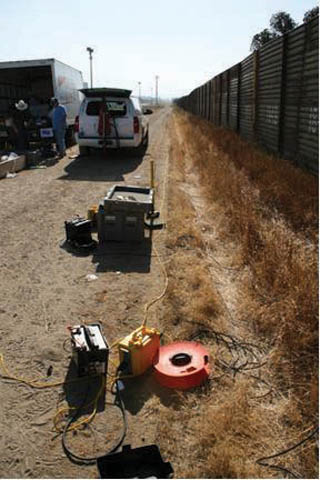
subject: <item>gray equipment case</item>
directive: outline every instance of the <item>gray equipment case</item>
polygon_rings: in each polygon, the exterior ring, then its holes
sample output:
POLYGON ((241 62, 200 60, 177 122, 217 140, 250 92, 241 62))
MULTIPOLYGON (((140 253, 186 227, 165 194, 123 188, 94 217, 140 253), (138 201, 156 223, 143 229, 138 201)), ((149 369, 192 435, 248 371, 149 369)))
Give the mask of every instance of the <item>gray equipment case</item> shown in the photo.
POLYGON ((98 238, 100 243, 107 241, 140 242, 144 240, 145 216, 153 212, 153 208, 154 190, 148 187, 123 186, 115 185, 108 193, 99 207, 97 219, 98 238))

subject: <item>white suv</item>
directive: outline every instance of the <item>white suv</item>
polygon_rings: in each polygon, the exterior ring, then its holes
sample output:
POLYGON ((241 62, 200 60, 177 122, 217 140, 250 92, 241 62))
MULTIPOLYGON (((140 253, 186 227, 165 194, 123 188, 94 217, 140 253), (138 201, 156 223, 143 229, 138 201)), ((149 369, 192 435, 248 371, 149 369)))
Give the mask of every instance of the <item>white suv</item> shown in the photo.
MULTIPOLYGON (((147 147, 148 143, 148 122, 144 115, 139 99, 131 96, 131 91, 127 90, 111 88, 94 88, 90 89, 81 89, 84 96, 80 109, 79 115, 76 119, 75 129, 76 137, 81 155, 89 155, 91 147, 96 148, 121 148, 126 147, 142 149, 147 147)), ((153 112, 150 110, 145 110, 145 115, 153 112)))

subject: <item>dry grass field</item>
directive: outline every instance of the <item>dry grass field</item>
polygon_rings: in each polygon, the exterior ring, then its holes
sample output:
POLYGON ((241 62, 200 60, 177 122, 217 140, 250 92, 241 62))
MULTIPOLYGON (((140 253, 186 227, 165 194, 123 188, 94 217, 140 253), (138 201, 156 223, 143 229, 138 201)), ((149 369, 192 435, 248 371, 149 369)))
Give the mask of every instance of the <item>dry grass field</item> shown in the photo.
POLYGON ((171 126, 172 138, 169 185, 167 249, 170 254, 166 267, 169 281, 167 294, 163 302, 163 328, 169 339, 198 340, 208 347, 211 359, 210 383, 202 389, 179 395, 178 403, 160 411, 159 442, 168 458, 175 458, 175 476, 187 478, 280 478, 285 475, 318 478, 318 468, 315 435, 298 447, 278 457, 260 462, 271 464, 274 468, 260 465, 256 460, 284 451, 311 435, 318 423, 318 184, 317 179, 285 161, 262 152, 244 141, 232 132, 217 128, 180 110, 175 110, 171 126))

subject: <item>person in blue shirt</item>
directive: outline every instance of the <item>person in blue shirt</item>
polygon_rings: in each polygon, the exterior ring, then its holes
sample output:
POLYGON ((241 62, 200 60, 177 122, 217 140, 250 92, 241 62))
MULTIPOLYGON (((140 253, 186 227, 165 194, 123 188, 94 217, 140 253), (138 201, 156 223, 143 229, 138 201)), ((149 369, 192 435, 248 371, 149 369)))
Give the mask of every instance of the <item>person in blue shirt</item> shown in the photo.
POLYGON ((66 147, 65 138, 67 124, 66 121, 67 113, 66 115, 66 110, 64 106, 60 104, 57 98, 51 98, 51 104, 53 108, 52 119, 52 125, 54 132, 59 158, 63 158, 65 154, 66 147))

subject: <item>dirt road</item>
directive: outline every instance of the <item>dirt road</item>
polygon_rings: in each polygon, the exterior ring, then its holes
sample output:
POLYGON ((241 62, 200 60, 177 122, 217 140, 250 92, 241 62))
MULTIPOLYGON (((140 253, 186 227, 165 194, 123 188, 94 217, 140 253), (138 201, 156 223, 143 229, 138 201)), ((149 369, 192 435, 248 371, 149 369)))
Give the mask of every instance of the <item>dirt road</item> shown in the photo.
MULTIPOLYGON (((68 336, 67 325, 100 321, 110 343, 139 326, 143 317, 144 305, 162 291, 163 280, 158 262, 148 247, 139 246, 132 248, 120 246, 85 256, 74 255, 59 247, 64 239, 64 221, 77 214, 85 216, 89 206, 98 203, 113 184, 149 185, 149 160, 153 157, 156 167, 156 180, 159 185, 158 200, 162 199, 169 146, 167 123, 170 113, 170 109, 160 109, 150 117, 150 143, 144 158, 126 154, 110 154, 105 158, 101 155, 72 159, 66 157, 56 165, 45 169, 22 171, 15 178, 0 180, 1 214, 1 239, 0 262, 1 280, 0 325, 0 351, 10 372, 26 379, 39 379, 48 383, 64 379, 68 371, 71 353, 63 345, 68 336), (96 274, 98 279, 91 282, 86 281, 86 274, 96 274), (48 368, 52 366, 52 375, 47 379, 48 368)), ((61 387, 37 390, 18 382, 1 379, 0 406, 0 474, 2 478, 97 478, 97 470, 95 466, 85 468, 71 463, 63 452, 60 439, 52 430, 52 421, 59 401, 69 394, 61 387)), ((137 446, 155 442, 156 418, 151 421, 147 417, 153 407, 153 397, 145 388, 143 396, 126 393, 125 400, 129 416, 128 443, 137 446)), ((119 432, 120 413, 111 406, 98 414, 100 430, 94 434, 101 454, 119 432)), ((84 437, 75 446, 86 456, 84 437)), ((154 327, 157 320, 155 313, 150 311, 151 322, 154 327)), ((83 432, 90 444, 91 432, 83 432)), ((74 146, 69 152, 69 157, 78 151, 74 146)), ((107 402, 112 402, 112 395, 107 394, 107 402)))

